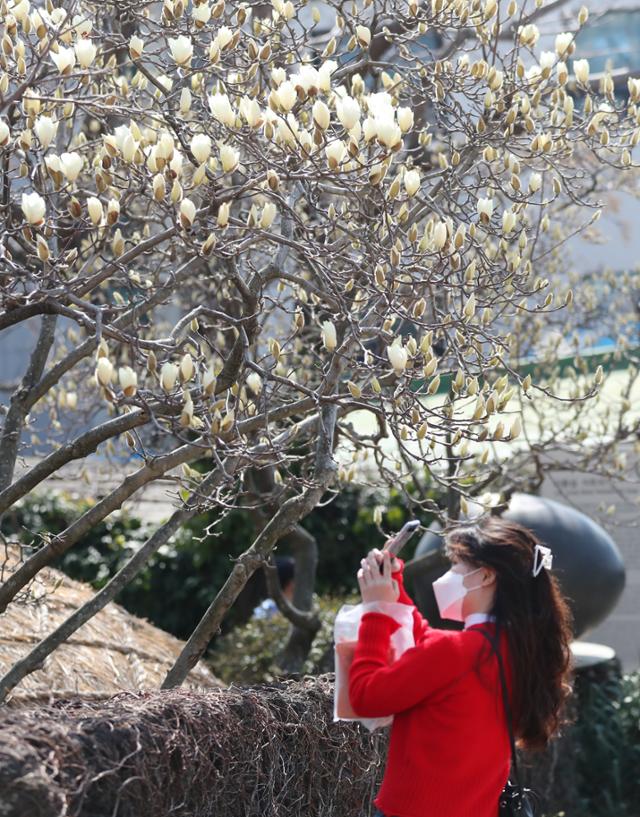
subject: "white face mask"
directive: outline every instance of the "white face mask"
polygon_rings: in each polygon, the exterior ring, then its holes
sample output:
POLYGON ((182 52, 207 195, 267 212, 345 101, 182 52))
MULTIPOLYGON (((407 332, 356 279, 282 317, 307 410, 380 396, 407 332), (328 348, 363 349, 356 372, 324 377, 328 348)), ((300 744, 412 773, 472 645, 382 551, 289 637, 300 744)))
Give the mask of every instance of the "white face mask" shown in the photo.
POLYGON ((466 587, 463 582, 466 577, 483 569, 479 568, 464 574, 450 570, 432 584, 436 600, 441 618, 457 621, 463 621, 462 608, 463 601, 468 592, 480 588, 481 584, 474 587, 466 587))

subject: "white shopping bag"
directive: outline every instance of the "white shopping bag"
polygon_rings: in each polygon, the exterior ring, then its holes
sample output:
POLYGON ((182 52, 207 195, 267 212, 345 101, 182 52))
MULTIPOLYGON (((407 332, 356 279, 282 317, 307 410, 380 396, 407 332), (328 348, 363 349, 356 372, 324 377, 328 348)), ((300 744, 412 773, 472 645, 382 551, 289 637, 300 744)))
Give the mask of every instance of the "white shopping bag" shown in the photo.
POLYGON ((393 716, 370 718, 359 718, 351 707, 348 690, 349 682, 349 671, 355 652, 361 618, 366 612, 380 612, 391 617, 402 626, 391 635, 391 661, 395 661, 408 649, 414 646, 413 627, 413 607, 399 602, 371 602, 366 604, 344 605, 338 611, 334 624, 335 683, 334 692, 334 722, 339 720, 360 721, 369 731, 392 724, 393 716))

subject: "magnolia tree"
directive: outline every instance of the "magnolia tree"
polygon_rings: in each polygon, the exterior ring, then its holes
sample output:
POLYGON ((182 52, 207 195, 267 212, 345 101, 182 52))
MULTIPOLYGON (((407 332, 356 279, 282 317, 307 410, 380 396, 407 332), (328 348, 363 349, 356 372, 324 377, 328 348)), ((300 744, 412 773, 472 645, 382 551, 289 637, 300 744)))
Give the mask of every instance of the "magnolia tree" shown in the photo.
MULTIPOLYGON (((7 407, 0 445, 0 514, 64 465, 98 452, 136 452, 140 467, 120 465, 121 482, 60 534, 47 540, 0 584, 0 609, 4 609, 41 569, 77 543, 87 530, 151 482, 171 473, 183 483, 172 514, 112 580, 0 680, 2 697, 122 588, 187 519, 206 508, 247 507, 259 521, 257 537, 236 562, 164 684, 178 685, 194 665, 253 570, 268 563, 275 544, 288 538, 298 563, 294 604, 284 600, 271 571, 271 591, 291 622, 290 667, 298 666, 319 624, 311 606, 317 545, 298 523, 346 481, 368 474, 405 489, 408 503, 439 511, 408 484, 426 473, 453 496, 443 515, 456 516, 460 503, 504 472, 489 455, 492 442, 514 440, 522 430, 518 401, 553 393, 553 385, 520 375, 521 336, 572 304, 570 280, 548 267, 569 232, 547 229, 551 220, 573 212, 576 231, 591 222, 601 190, 632 163, 640 82, 630 81, 628 100, 616 101, 611 76, 592 83, 585 59, 570 64, 575 34, 560 33, 548 51, 538 46, 540 3, 394 0, 358 4, 272 2, 71 2, 36 4, 0 0, 3 41, 0 55, 1 297, 0 331, 24 322, 38 325, 38 339, 7 407), (15 465, 29 428, 29 416, 48 411, 53 439, 49 453, 16 479, 15 465), (352 417, 366 408, 377 428, 365 434, 352 417), (77 416, 76 436, 61 442, 57 428, 77 416)), ((582 403, 599 389, 593 379, 567 401, 582 403)), ((583 8, 573 29, 588 20, 583 8)))

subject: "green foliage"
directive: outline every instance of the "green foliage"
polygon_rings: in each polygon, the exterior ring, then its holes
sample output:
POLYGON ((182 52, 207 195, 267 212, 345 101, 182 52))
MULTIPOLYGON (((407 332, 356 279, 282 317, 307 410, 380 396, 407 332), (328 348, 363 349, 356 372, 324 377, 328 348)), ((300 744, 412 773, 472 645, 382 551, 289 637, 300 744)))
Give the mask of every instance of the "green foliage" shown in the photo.
MULTIPOLYGON (((120 594, 117 601, 134 614, 148 619, 161 628, 183 639, 189 635, 226 579, 232 566, 232 558, 240 555, 253 538, 253 527, 245 514, 233 513, 225 517, 206 536, 204 529, 216 521, 211 513, 194 518, 154 555, 140 573, 120 594)), ((117 572, 149 536, 153 528, 123 511, 118 511, 96 525, 54 565, 75 579, 89 583, 98 590, 117 572)), ((63 495, 32 496, 15 506, 2 518, 2 533, 28 545, 39 546, 42 541, 62 531, 93 503, 86 501, 74 501, 63 495)), ((226 628, 231 627, 237 613, 232 608, 225 623, 226 628)))
MULTIPOLYGON (((357 589, 356 575, 362 556, 373 547, 383 545, 384 539, 374 521, 374 512, 377 505, 384 508, 383 527, 386 532, 395 532, 411 517, 401 493, 394 490, 387 496, 349 484, 329 504, 315 509, 301 524, 317 539, 319 555, 316 589, 321 595, 351 592, 357 589)), ((407 545, 401 557, 409 559, 418 543, 420 535, 416 535, 407 545)), ((425 526, 433 520, 431 516, 423 514, 419 517, 425 526)))
MULTIPOLYGON (((221 519, 210 513, 194 518, 152 557, 140 573, 120 594, 117 601, 134 614, 148 619, 161 628, 181 638, 187 638, 230 573, 234 560, 249 546, 256 533, 247 512, 233 511, 221 519)), ((384 529, 395 532, 408 518, 401 495, 393 491, 390 497, 348 484, 331 502, 315 510, 302 524, 317 538, 319 559, 316 590, 320 596, 341 594, 357 591, 356 575, 360 558, 373 546, 382 544, 383 538, 373 520, 376 505, 385 507, 384 529)), ((93 527, 82 540, 65 554, 55 565, 73 578, 87 582, 98 590, 118 571, 151 533, 149 526, 127 512, 118 511, 93 527)), ((76 501, 63 494, 53 495, 33 495, 14 506, 1 520, 3 534, 35 547, 51 536, 59 533, 93 504, 90 500, 76 501)), ((264 583, 260 574, 226 616, 222 626, 223 634, 248 619, 254 604, 258 603, 264 583)), ((417 543, 416 536, 407 547, 407 557, 417 543)), ((277 548, 277 554, 286 553, 285 549, 277 548)))
MULTIPOLYGON (((288 620, 278 612, 271 619, 253 619, 245 624, 237 627, 217 640, 210 655, 212 669, 216 676, 225 682, 240 685, 274 681, 280 674, 275 659, 286 643, 290 627, 288 620)), ((360 600, 359 596, 353 595, 346 597, 320 597, 316 595, 313 599, 321 620, 321 627, 315 638, 309 655, 302 669, 302 674, 316 674, 319 670, 319 665, 328 649, 333 648, 333 625, 337 611, 344 604, 357 604, 360 600)), ((332 652, 329 666, 333 667, 332 652)))
POLYGON ((576 762, 579 781, 580 803, 567 813, 595 817, 638 817, 640 812, 640 670, 620 678, 611 677, 599 682, 577 684, 579 715, 573 729, 576 748, 576 762))

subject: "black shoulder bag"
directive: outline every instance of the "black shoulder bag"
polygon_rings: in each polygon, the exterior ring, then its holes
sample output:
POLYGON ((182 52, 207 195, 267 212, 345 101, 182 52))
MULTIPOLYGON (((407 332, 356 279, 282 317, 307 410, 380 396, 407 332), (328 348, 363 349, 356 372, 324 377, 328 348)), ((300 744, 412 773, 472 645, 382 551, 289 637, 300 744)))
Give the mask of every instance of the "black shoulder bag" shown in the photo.
POLYGON ((484 630, 479 630, 489 641, 496 655, 498 662, 503 698, 510 739, 512 764, 515 777, 515 784, 509 779, 500 796, 499 803, 498 817, 539 817, 541 813, 541 804, 538 795, 533 791, 522 786, 518 768, 514 734, 513 733, 511 711, 508 698, 508 693, 502 657, 493 637, 484 630))

